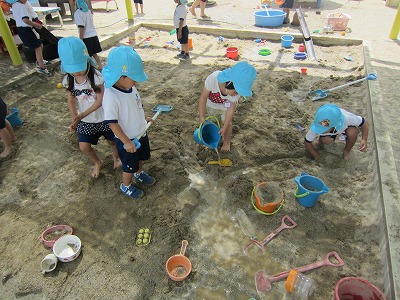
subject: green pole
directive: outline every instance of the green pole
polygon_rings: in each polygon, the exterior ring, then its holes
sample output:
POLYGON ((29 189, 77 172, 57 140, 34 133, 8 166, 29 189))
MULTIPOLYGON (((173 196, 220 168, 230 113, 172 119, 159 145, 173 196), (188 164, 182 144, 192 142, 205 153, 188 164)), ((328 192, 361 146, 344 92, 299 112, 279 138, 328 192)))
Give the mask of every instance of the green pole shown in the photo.
POLYGON ((400 28, 400 6, 399 4, 397 13, 395 19, 395 20, 390 33, 389 38, 393 40, 396 40, 398 36, 400 28))
POLYGON ((19 66, 23 64, 23 62, 13 38, 2 9, 0 9, 0 32, 12 61, 15 66, 19 66))
POLYGON ((134 19, 133 15, 132 2, 131 0, 125 0, 126 7, 128 19, 128 21, 133 21, 134 19))

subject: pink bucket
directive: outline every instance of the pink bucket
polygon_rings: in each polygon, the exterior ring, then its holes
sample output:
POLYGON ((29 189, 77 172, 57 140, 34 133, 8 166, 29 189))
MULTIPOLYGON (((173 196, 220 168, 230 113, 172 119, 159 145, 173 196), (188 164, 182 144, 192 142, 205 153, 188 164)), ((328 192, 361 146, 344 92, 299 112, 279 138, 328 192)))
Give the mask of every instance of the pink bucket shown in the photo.
POLYGON ((336 300, 352 300, 356 299, 365 300, 386 300, 386 299, 382 292, 375 286, 366 280, 360 278, 354 277, 345 277, 338 281, 335 287, 335 291, 334 298, 336 300))

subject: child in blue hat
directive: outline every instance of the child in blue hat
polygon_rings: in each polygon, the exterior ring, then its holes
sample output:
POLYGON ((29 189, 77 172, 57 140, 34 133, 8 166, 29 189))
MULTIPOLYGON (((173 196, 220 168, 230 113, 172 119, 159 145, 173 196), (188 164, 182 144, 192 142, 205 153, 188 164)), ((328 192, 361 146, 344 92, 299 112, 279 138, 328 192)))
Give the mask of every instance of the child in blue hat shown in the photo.
POLYGON ((252 86, 256 77, 256 70, 253 66, 246 62, 243 61, 238 63, 231 68, 226 69, 222 71, 216 71, 207 77, 199 99, 199 110, 200 124, 205 122, 206 109, 208 115, 218 117, 223 124, 219 132, 223 137, 223 144, 220 151, 226 152, 230 151, 230 145, 233 125, 232 122, 236 107, 240 96, 248 97, 252 95, 252 86))
POLYGON ((4 144, 4 149, 0 154, 0 158, 4 158, 11 154, 12 147, 12 143, 16 140, 16 137, 11 124, 10 123, 6 118, 7 114, 7 106, 5 102, 4 102, 2 98, 0 98, 0 139, 4 144))
POLYGON ((110 51, 107 60, 107 64, 102 71, 105 81, 105 89, 103 105, 105 113, 105 122, 108 123, 115 135, 115 140, 119 156, 122 162, 122 183, 120 187, 121 192, 129 197, 137 199, 143 197, 144 192, 131 184, 134 177, 136 183, 140 183, 149 186, 153 185, 156 180, 151 176, 143 171, 143 161, 150 159, 150 150, 149 139, 146 133, 147 122, 153 121, 149 118, 146 119, 141 98, 136 87, 137 83, 145 81, 148 77, 144 71, 143 63, 139 55, 130 47, 124 46, 120 46, 110 51), (137 148, 133 140, 139 137, 140 147, 137 148))
POLYGON ((181 51, 175 58, 185 61, 190 59, 189 50, 189 30, 187 24, 187 7, 186 9, 187 0, 174 0, 174 2, 178 4, 175 8, 173 22, 174 20, 174 26, 176 30, 177 38, 178 41, 181 45, 181 51))
POLYGON ((103 163, 96 153, 92 146, 97 144, 100 137, 104 136, 112 150, 114 163, 114 168, 120 167, 121 163, 119 159, 114 140, 114 135, 108 125, 104 123, 104 114, 102 106, 104 87, 104 81, 100 72, 93 67, 95 63, 90 57, 83 41, 76 37, 67 37, 61 39, 58 44, 58 51, 61 62, 61 69, 67 73, 63 80, 63 85, 67 89, 68 97, 68 106, 72 120, 69 130, 78 133, 79 148, 95 164, 91 175, 96 178, 99 176, 103 163))
POLYGON ((304 143, 306 149, 313 159, 319 159, 319 152, 313 147, 319 144, 330 144, 335 141, 336 138, 342 136, 345 140, 345 147, 343 151, 343 158, 347 161, 350 157, 350 152, 357 140, 358 134, 358 128, 360 128, 362 135, 359 150, 363 152, 367 151, 368 129, 368 121, 362 117, 349 112, 334 104, 328 103, 319 107, 315 115, 314 120, 309 130, 306 135, 304 143))
POLYGON ((43 45, 40 39, 39 35, 34 28, 38 29, 42 29, 42 24, 37 23, 32 20, 32 16, 37 17, 37 14, 33 10, 30 4, 27 1, 29 0, 7 0, 8 4, 12 4, 12 11, 16 24, 19 36, 25 46, 35 51, 35 54, 37 62, 37 72, 44 75, 49 76, 51 75, 45 65, 43 57, 43 45))
POLYGON ((94 58, 97 64, 97 67, 100 71, 102 68, 102 64, 100 59, 97 53, 100 53, 102 50, 101 45, 98 38, 96 29, 94 25, 93 16, 92 12, 89 10, 88 6, 85 2, 85 0, 76 0, 77 9, 74 14, 74 19, 79 31, 79 38, 82 39, 85 44, 88 51, 89 55, 94 58))

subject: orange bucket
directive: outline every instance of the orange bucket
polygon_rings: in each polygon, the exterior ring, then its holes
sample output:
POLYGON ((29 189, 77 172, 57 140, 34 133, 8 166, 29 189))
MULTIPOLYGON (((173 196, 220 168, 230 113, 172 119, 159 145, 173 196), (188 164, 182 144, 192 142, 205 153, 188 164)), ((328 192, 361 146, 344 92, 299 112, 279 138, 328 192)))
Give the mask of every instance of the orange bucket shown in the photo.
POLYGON ((193 48, 193 43, 192 38, 189 38, 188 41, 189 50, 192 50, 193 48))
POLYGON ((285 2, 285 0, 275 0, 275 3, 280 6, 281 4, 282 6, 285 2))
POLYGON ((166 270, 169 277, 174 281, 182 281, 190 274, 191 270, 191 263, 189 259, 185 256, 184 255, 188 242, 187 240, 183 240, 180 252, 178 255, 171 256, 167 261, 166 264, 166 270))
MULTIPOLYGON (((267 182, 263 182, 256 185, 253 191, 255 203, 256 208, 262 212, 267 213, 273 213, 277 211, 283 203, 284 199, 284 193, 280 188, 276 187, 275 189, 275 193, 270 193, 267 188, 266 190, 265 187, 267 186, 267 182), (266 198, 271 198, 270 194, 273 194, 272 195, 274 199, 270 202, 264 201, 263 193, 264 194, 265 194, 266 198)), ((274 189, 273 185, 269 185, 274 189)), ((270 199, 266 199, 264 200, 269 200, 270 199)))
POLYGON ((226 49, 226 57, 231 59, 235 59, 234 60, 238 57, 238 48, 234 47, 230 47, 226 49))

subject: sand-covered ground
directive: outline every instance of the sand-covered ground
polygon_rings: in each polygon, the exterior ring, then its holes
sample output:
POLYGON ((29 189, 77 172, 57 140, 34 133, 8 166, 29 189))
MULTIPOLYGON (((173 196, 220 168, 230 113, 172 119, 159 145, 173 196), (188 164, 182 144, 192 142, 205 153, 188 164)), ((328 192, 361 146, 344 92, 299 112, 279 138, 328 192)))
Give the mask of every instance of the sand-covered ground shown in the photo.
POLYGON ((183 62, 173 59, 179 49, 167 43, 176 39, 167 32, 141 28, 131 44, 142 57, 149 80, 138 86, 147 114, 157 104, 173 104, 173 111, 160 116, 149 131, 153 157, 144 166, 158 181, 152 188, 144 188, 147 196, 136 202, 119 193, 120 170, 114 171, 110 149, 103 140, 95 149, 104 161, 104 167, 98 180, 90 177, 92 165, 78 149, 76 136, 66 131, 70 121, 65 90, 55 88, 62 75, 56 70, 52 78, 36 76, 27 78, 2 96, 10 107, 18 107, 25 124, 15 130, 18 139, 11 157, 0 161, 0 234, 2 258, 0 263, 2 299, 250 299, 288 299, 282 282, 275 283, 271 292, 260 296, 256 291, 253 274, 260 269, 272 274, 322 260, 328 252, 336 251, 346 264, 341 268, 324 267, 307 274, 316 281, 316 290, 311 299, 333 299, 333 290, 337 281, 346 276, 362 277, 383 288, 378 222, 372 175, 372 148, 363 154, 355 148, 349 161, 341 160, 343 143, 322 147, 320 161, 312 161, 305 155, 303 143, 305 132, 295 127, 296 123, 308 128, 319 105, 329 101, 357 114, 366 116, 367 87, 365 82, 331 93, 327 99, 313 102, 305 97, 307 92, 319 88, 326 89, 363 77, 362 46, 338 47, 314 47, 320 64, 292 59, 299 45, 284 50, 280 44, 268 42, 262 46, 251 40, 225 39, 220 44, 215 36, 195 34, 191 62, 183 62), (198 125, 197 102, 205 79, 211 72, 232 66, 236 62, 225 58, 226 46, 239 47, 239 60, 247 60, 257 68, 257 78, 253 87, 254 96, 240 100, 235 117, 231 152, 222 156, 233 161, 231 168, 208 165, 207 161, 218 158, 215 152, 194 142, 193 133, 198 125), (55 271, 44 275, 40 274, 40 261, 50 250, 45 248, 38 237, 48 226, 68 223, 83 242, 82 254, 72 263, 59 263, 55 271), (299 224, 296 228, 282 232, 266 246, 266 253, 252 249, 247 257, 241 250, 250 241, 241 231, 233 215, 239 208, 243 209, 256 227, 259 240, 266 236, 279 226, 282 216, 288 215, 299 224), (250 200, 253 185, 264 181, 277 183, 285 194, 285 205, 276 215, 265 216, 255 211, 250 200), (293 197, 296 186, 294 178, 304 171, 323 180, 330 190, 313 208, 303 208, 293 197), (190 241, 186 253, 194 269, 185 281, 177 284, 169 279, 164 265, 170 256, 178 253, 183 239, 190 241), (137 229, 149 227, 153 233, 151 243, 145 247, 137 247, 134 242, 137 229), (257 51, 263 46, 272 50, 271 56, 260 56, 257 51), (300 75, 300 66, 308 69, 308 75, 300 75), (354 61, 344 60, 350 55, 354 61))

